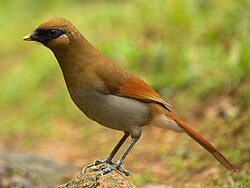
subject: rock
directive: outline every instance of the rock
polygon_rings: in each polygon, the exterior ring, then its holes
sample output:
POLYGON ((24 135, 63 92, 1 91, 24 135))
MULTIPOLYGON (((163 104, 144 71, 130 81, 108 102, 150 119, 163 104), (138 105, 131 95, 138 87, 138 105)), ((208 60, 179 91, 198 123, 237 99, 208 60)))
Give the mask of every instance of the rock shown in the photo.
POLYGON ((39 188, 46 188, 55 187, 59 184, 66 181, 74 176, 79 169, 70 166, 62 165, 57 162, 47 158, 39 156, 38 155, 26 152, 2 151, 0 151, 0 187, 3 188, 34 188, 34 187, 39 188))
POLYGON ((123 174, 117 170, 113 170, 113 171, 98 178, 96 178, 96 173, 100 171, 100 170, 105 167, 109 165, 107 164, 98 164, 100 165, 93 166, 83 171, 77 176, 69 182, 65 184, 59 186, 58 188, 115 188, 136 188, 136 186, 132 184, 128 177, 123 174))

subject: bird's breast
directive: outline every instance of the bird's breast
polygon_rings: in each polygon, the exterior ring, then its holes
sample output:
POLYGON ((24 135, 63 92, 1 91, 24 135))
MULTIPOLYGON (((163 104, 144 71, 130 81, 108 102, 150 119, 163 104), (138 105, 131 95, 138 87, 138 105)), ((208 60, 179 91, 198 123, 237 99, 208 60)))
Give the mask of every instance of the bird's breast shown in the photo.
POLYGON ((149 108, 148 104, 137 100, 123 97, 120 97, 115 95, 105 94, 97 90, 93 90, 86 88, 68 88, 71 96, 74 102, 83 113, 90 119, 94 120, 102 125, 110 128, 124 131, 128 131, 130 132, 133 127, 140 127, 146 124, 149 118, 149 108))

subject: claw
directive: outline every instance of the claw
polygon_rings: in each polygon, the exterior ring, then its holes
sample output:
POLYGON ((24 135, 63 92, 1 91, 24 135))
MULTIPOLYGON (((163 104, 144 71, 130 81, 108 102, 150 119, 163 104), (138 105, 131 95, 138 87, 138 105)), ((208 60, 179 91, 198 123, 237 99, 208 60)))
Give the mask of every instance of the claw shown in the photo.
POLYGON ((82 172, 83 173, 85 173, 87 169, 92 167, 96 165, 93 163, 88 165, 87 165, 83 167, 82 172))
POLYGON ((107 158, 103 160, 95 160, 94 163, 87 165, 84 167, 83 166, 82 173, 85 173, 87 169, 93 167, 93 166, 97 166, 97 165, 106 163, 110 165, 111 165, 115 164, 108 158, 107 158))
POLYGON ((112 168, 111 166, 108 166, 102 169, 98 172, 97 171, 96 175, 97 180, 99 177, 104 175, 110 172, 116 168, 112 168))
POLYGON ((119 171, 117 172, 123 173, 127 176, 131 175, 131 173, 127 170, 122 167, 119 163, 117 164, 118 163, 114 164, 113 164, 106 167, 102 169, 98 172, 96 174, 96 178, 100 178, 99 177, 108 173, 116 169, 117 170, 119 171))
POLYGON ((125 174, 127 176, 131 175, 130 171, 125 169, 121 166, 118 167, 118 171, 120 171, 120 172, 125 174))

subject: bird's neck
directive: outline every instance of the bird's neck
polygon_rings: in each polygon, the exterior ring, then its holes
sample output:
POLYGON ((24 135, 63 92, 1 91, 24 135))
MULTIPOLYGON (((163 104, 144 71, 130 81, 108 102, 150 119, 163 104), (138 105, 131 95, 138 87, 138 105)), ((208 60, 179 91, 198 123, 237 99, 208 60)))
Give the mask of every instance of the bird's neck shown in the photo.
POLYGON ((70 86, 75 87, 75 84, 77 84, 76 80, 80 80, 79 77, 85 78, 85 80, 89 80, 91 75, 91 77, 95 75, 88 74, 93 71, 89 71, 98 65, 105 63, 105 58, 108 62, 108 59, 100 52, 95 48, 83 37, 82 37, 77 40, 74 41, 68 45, 68 47, 63 50, 61 49, 56 50, 56 49, 52 50, 54 54, 57 59, 63 73, 65 80, 67 86, 70 87, 70 86))
POLYGON ((55 49, 50 49, 52 50, 60 65, 62 69, 67 67, 70 66, 70 67, 74 65, 75 66, 80 63, 82 67, 87 66, 93 59, 98 58, 103 55, 94 47, 82 36, 70 42, 66 47, 55 49))

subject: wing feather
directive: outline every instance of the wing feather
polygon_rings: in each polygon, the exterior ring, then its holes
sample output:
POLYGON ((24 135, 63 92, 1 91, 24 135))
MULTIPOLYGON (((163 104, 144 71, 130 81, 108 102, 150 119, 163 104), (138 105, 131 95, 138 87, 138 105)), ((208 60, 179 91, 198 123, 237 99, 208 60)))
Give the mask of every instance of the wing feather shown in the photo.
POLYGON ((121 96, 133 98, 144 101, 149 102, 153 102, 158 103, 165 107, 168 111, 171 111, 171 105, 161 98, 161 96, 148 85, 142 80, 139 78, 133 75, 129 80, 120 86, 119 94, 118 92, 117 95, 120 96, 121 96))
POLYGON ((107 93, 123 97, 126 97, 136 99, 141 101, 158 103, 171 112, 172 108, 170 104, 165 101, 162 97, 147 84, 142 80, 138 77, 118 66, 111 66, 110 67, 111 64, 107 64, 106 66, 110 66, 109 68, 110 69, 103 70, 105 69, 99 69, 98 74, 103 81, 106 87, 105 90, 107 93), (116 74, 113 73, 115 72, 116 74))

